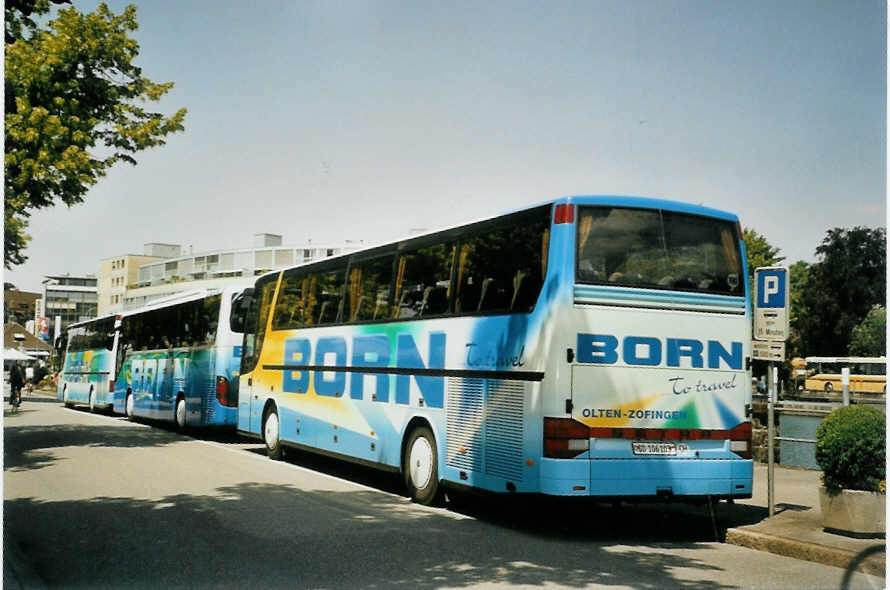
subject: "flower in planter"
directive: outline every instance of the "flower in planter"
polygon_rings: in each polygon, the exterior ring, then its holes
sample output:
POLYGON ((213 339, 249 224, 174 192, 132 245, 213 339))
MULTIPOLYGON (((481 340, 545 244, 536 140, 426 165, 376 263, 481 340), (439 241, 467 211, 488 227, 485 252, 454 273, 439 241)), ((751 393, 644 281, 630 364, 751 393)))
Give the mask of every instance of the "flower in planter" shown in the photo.
POLYGON ((816 439, 816 461, 823 470, 823 484, 829 492, 835 494, 843 489, 876 492, 885 490, 885 415, 878 409, 866 406, 848 406, 836 409, 824 419, 817 430, 816 439))

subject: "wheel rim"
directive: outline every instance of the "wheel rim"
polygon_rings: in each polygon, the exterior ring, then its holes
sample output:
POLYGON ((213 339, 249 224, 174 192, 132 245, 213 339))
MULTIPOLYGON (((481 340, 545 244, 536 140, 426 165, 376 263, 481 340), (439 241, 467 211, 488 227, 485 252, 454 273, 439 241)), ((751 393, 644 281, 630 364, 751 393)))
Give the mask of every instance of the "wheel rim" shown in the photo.
POLYGON ((424 437, 419 437, 413 442, 409 456, 409 473, 414 487, 419 490, 426 488, 430 481, 432 473, 433 463, 433 455, 432 448, 429 441, 424 437))
POLYGON ((176 413, 176 421, 179 427, 184 427, 186 422, 186 405, 183 399, 181 399, 177 402, 176 413))
POLYGON ((132 417, 133 415, 133 410, 134 406, 133 401, 133 397, 132 395, 128 395, 126 401, 126 415, 132 417))
POLYGON ((90 411, 94 411, 95 409, 95 393, 91 391, 90 394, 89 401, 89 405, 90 411))
POLYGON ((277 413, 272 412, 268 415, 264 429, 266 444, 269 449, 273 449, 278 446, 279 428, 277 413))

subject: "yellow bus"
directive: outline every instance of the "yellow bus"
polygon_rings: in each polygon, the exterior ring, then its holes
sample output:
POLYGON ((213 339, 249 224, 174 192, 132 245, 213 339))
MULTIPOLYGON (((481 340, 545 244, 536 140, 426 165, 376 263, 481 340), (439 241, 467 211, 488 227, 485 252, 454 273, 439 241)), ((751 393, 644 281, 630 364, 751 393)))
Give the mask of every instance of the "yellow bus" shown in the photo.
POLYGON ((806 357, 806 370, 805 389, 809 391, 840 392, 842 389, 841 372, 844 367, 849 368, 850 376, 849 389, 850 393, 886 393, 886 357, 806 357))

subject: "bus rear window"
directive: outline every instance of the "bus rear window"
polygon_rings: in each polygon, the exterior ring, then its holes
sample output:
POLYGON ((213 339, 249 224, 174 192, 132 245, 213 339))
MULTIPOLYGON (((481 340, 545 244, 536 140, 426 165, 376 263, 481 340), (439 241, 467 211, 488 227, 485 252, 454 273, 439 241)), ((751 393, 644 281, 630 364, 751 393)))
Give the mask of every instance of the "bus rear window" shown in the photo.
POLYGON ((698 292, 742 296, 744 291, 739 238, 735 224, 730 221, 663 210, 581 206, 579 210, 576 271, 577 281, 582 283, 698 292))

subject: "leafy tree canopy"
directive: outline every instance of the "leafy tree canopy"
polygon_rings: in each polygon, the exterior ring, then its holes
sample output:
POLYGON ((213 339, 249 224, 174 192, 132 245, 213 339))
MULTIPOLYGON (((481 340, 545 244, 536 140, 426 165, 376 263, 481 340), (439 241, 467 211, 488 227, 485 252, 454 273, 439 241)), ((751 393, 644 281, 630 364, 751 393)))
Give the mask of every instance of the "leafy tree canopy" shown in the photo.
POLYGON ((776 265, 784 260, 785 256, 779 256, 780 249, 773 246, 769 243, 765 236, 758 233, 752 228, 744 228, 742 234, 747 253, 748 271, 749 276, 753 278, 755 268, 776 265))
POLYGON ((884 356, 886 352, 886 308, 877 304, 871 309, 863 320, 853 328, 849 348, 849 356, 862 356, 873 357, 884 356))
POLYGON ((748 272, 748 279, 749 287, 752 299, 754 295, 754 289, 753 282, 755 269, 759 267, 773 266, 778 264, 786 258, 783 256, 779 256, 780 249, 772 246, 764 236, 758 233, 752 228, 743 228, 742 237, 745 243, 748 272))
POLYGON ((851 229, 834 228, 828 231, 822 243, 815 251, 820 261, 810 266, 806 289, 800 293, 799 309, 794 312, 803 352, 809 356, 843 356, 848 350, 853 328, 862 322, 874 305, 884 305, 886 297, 886 232, 884 228, 855 227, 851 229))
POLYGON ((28 219, 32 211, 61 203, 71 206, 82 202, 88 190, 117 162, 137 163, 132 155, 147 148, 164 145, 166 135, 184 129, 185 108, 169 117, 144 109, 146 101, 158 102, 173 86, 172 82, 156 83, 143 76, 141 69, 133 63, 139 52, 139 44, 128 35, 137 28, 136 9, 132 4, 117 16, 103 2, 94 12, 84 14, 72 7, 64 8, 42 28, 31 16, 49 13, 51 0, 12 0, 5 4, 6 22, 5 82, 6 98, 5 129, 5 265, 8 269, 25 261, 28 219))

